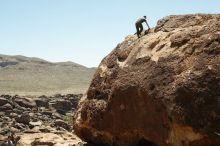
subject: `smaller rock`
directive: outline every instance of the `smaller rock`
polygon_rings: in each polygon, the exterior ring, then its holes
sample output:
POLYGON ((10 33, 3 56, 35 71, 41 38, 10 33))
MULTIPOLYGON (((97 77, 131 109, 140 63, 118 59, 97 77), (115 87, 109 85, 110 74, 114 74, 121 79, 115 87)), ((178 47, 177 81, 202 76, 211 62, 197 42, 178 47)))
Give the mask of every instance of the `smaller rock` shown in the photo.
POLYGON ((17 98, 14 100, 19 106, 27 108, 32 108, 36 107, 36 103, 28 99, 24 98, 17 98))
POLYGON ((55 120, 54 125, 54 126, 59 127, 61 127, 69 131, 71 128, 71 126, 67 124, 67 123, 62 120, 58 119, 59 120, 55 120))
POLYGON ((5 115, 5 113, 1 111, 0 113, 0 117, 5 115))
POLYGON ((51 104, 51 106, 55 108, 55 109, 59 109, 60 110, 61 109, 65 111, 68 111, 72 109, 72 105, 70 101, 62 99, 58 100, 54 100, 51 104))
POLYGON ((32 128, 34 129, 28 129, 23 132, 26 133, 33 133, 31 134, 35 133, 39 133, 39 129, 38 129, 32 128))
POLYGON ((9 117, 10 115, 10 118, 12 118, 18 117, 18 114, 16 113, 10 113, 9 117))
POLYGON ((10 131, 11 130, 7 127, 3 127, 5 128, 0 128, 0 135, 7 135, 10 131))
POLYGON ((13 109, 11 105, 8 103, 0 107, 0 111, 5 111, 12 110, 13 109))
POLYGON ((20 131, 18 129, 14 127, 10 127, 10 132, 18 133, 20 131))
POLYGON ((22 114, 22 115, 15 118, 16 122, 25 124, 29 124, 30 120, 30 115, 27 113, 26 113, 22 114))
POLYGON ((58 119, 62 119, 61 115, 58 113, 53 113, 53 118, 58 119))
POLYGON ((37 140, 33 142, 32 141, 31 146, 54 146, 56 144, 52 142, 44 142, 37 140))
POLYGON ((31 113, 33 112, 29 113, 30 118, 31 117, 34 117, 35 115, 35 113, 31 113))
POLYGON ((42 114, 41 113, 37 113, 34 115, 38 116, 42 116, 42 114))
POLYGON ((23 113, 25 109, 24 109, 20 107, 19 109, 15 108, 13 109, 13 113, 15 113, 19 114, 19 115, 23 113))
POLYGON ((36 102, 37 107, 42 107, 49 108, 49 104, 47 99, 41 98, 37 98, 39 99, 35 99, 35 104, 36 102))
POLYGON ((7 137, 0 136, 0 146, 5 146, 5 140, 6 142, 7 137))
POLYGON ((2 106, 8 103, 8 100, 2 97, 0 97, 0 106, 2 106))
POLYGON ((39 121, 38 117, 31 117, 32 122, 36 122, 39 121))
POLYGON ((77 95, 69 97, 69 99, 72 104, 72 108, 77 108, 78 103, 80 99, 80 96, 75 96, 77 95))
POLYGON ((53 113, 50 111, 43 111, 42 113, 43 115, 47 115, 47 116, 51 117, 53 113))
POLYGON ((42 122, 40 121, 36 121, 38 122, 29 122, 30 125, 35 126, 41 126, 42 124, 42 122))
POLYGON ((39 131, 45 133, 50 133, 51 132, 50 128, 45 127, 41 127, 40 126, 39 131))
POLYGON ((66 112, 68 111, 61 109, 56 109, 56 112, 62 115, 66 115, 66 112))
POLYGON ((17 129, 22 130, 25 128, 25 127, 26 126, 21 123, 16 123, 12 126, 17 129))

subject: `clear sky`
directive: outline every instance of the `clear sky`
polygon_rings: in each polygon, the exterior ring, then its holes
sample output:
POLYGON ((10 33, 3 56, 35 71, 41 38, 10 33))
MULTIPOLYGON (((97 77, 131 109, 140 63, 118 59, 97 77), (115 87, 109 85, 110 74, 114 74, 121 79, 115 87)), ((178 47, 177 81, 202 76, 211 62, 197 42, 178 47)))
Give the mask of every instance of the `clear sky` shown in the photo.
POLYGON ((134 21, 140 16, 147 15, 150 26, 155 27, 157 20, 165 16, 173 14, 204 13, 220 13, 220 0, 0 0, 0 54, 13 55, 22 55, 32 57, 39 57, 53 62, 64 61, 71 61, 90 67, 98 66, 103 57, 107 55, 110 51, 128 35, 135 33, 134 21))

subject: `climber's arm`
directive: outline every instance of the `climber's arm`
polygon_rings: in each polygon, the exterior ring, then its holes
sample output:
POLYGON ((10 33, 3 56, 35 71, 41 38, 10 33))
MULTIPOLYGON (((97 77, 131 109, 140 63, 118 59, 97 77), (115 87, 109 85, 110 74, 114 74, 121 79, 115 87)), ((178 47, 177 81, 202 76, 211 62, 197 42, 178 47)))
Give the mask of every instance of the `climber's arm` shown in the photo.
POLYGON ((148 28, 149 30, 150 28, 148 24, 146 20, 146 24, 148 28))

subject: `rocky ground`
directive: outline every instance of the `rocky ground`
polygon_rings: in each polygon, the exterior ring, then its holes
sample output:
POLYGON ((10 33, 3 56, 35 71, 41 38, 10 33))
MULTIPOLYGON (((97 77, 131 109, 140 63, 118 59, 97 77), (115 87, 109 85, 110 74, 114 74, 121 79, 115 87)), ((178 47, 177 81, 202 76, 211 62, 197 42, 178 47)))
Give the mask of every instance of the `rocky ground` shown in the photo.
POLYGON ((79 138, 73 134, 72 121, 72 116, 79 100, 82 95, 77 95, 69 94, 67 95, 57 95, 49 97, 44 96, 36 97, 24 97, 4 95, 0 95, 0 145, 4 143, 7 137, 11 132, 15 132, 16 135, 22 137, 19 141, 19 146, 35 146, 39 145, 58 146, 81 145, 83 144, 79 138))

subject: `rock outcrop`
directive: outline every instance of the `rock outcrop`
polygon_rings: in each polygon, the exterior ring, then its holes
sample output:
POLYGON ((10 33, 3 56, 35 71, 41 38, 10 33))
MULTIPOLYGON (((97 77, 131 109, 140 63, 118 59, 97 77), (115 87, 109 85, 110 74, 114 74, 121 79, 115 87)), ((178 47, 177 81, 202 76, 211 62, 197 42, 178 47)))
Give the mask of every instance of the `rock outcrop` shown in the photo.
POLYGON ((159 20, 157 26, 146 35, 139 39, 133 35, 126 37, 124 41, 117 46, 108 56, 103 59, 96 72, 87 93, 82 99, 79 105, 74 127, 76 134, 86 141, 97 145, 126 146, 144 145, 149 146, 220 146, 220 58, 220 15, 199 14, 191 15, 169 16, 159 20))

